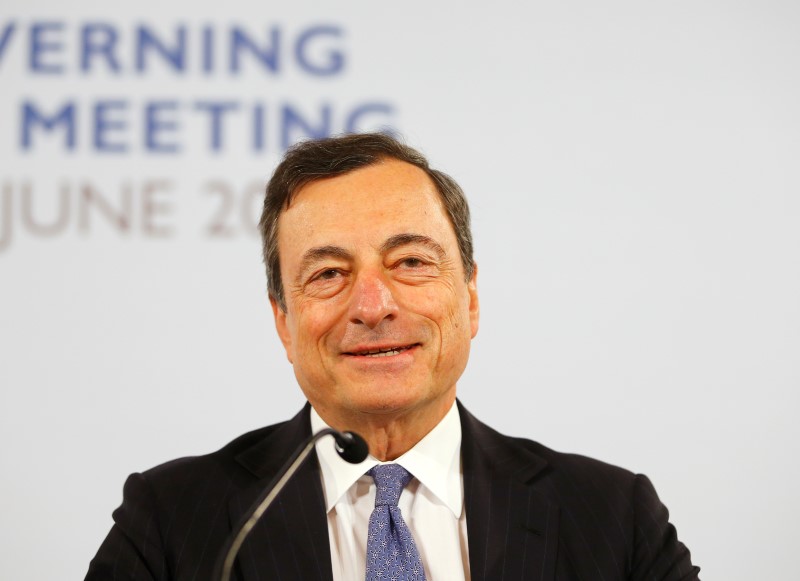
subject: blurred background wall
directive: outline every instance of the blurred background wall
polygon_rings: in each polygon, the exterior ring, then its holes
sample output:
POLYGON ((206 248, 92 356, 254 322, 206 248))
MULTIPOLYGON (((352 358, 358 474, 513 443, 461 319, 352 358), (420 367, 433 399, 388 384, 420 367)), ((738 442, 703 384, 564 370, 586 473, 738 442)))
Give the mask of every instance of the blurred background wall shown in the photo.
POLYGON ((589 455, 650 475, 706 579, 793 579, 800 486, 798 409, 800 380, 800 132, 800 5, 789 1, 544 2, 467 5, 461 2, 215 3, 141 1, 113 6, 84 0, 4 2, 0 20, 0 460, 0 578, 39 580, 81 578, 109 527, 126 476, 172 458, 209 452, 248 430, 290 417, 304 402, 273 330, 255 226, 263 185, 286 146, 299 139, 348 131, 393 130, 461 183, 472 204, 482 306, 481 329, 459 389, 462 401, 480 418, 506 433, 529 437, 556 449, 589 455))

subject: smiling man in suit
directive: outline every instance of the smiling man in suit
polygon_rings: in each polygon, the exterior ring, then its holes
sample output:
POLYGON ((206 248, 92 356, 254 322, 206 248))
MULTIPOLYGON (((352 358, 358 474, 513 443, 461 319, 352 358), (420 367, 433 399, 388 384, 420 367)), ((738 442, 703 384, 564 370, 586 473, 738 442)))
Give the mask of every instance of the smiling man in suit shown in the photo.
POLYGON ((293 420, 244 435, 212 455, 178 460, 128 478, 122 506, 114 513, 115 524, 90 567, 87 579, 207 579, 227 535, 295 448, 312 433, 326 427, 357 432, 367 439, 371 455, 360 465, 345 464, 323 441, 245 542, 235 570, 240 579, 315 579, 334 581, 385 579, 474 580, 541 579, 697 579, 697 574, 648 478, 584 457, 557 453, 531 441, 503 436, 478 421, 456 401, 456 384, 467 363, 471 341, 478 331, 479 307, 467 202, 459 186, 447 175, 432 169, 420 153, 384 135, 367 133, 307 142, 291 148, 269 182, 261 222, 269 293, 278 333, 308 404, 293 420))

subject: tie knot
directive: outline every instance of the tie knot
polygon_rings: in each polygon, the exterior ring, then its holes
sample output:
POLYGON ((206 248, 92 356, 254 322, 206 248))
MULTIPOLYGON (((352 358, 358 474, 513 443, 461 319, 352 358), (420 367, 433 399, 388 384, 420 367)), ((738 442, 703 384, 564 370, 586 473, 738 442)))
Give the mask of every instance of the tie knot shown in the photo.
POLYGON ((405 468, 398 464, 386 464, 373 467, 368 473, 374 479, 377 488, 376 497, 376 506, 384 505, 397 506, 401 493, 404 488, 413 477, 405 468))

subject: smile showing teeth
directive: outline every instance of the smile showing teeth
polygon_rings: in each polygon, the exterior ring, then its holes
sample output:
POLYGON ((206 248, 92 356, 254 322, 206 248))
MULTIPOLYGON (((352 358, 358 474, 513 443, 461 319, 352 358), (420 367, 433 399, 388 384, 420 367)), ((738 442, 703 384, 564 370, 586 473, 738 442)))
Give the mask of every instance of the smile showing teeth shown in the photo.
POLYGON ((396 355, 413 347, 413 345, 402 347, 396 347, 357 352, 351 354, 358 356, 375 357, 384 357, 396 355))

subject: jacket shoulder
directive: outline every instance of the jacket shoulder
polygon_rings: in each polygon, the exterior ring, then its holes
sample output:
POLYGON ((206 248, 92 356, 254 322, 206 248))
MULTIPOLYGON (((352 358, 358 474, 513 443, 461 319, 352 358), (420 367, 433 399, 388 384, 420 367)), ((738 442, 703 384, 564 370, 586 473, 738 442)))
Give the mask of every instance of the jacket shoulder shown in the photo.
POLYGON ((463 434, 480 449, 480 453, 491 461, 497 468, 512 470, 527 480, 541 477, 559 480, 588 480, 606 484, 615 488, 633 485, 635 474, 629 470, 592 458, 582 455, 557 451, 530 439, 505 435, 476 419, 462 406, 460 410, 463 434))
POLYGON ((141 472, 141 476, 157 490, 165 492, 187 481, 198 484, 223 477, 226 479, 235 478, 240 472, 245 479, 247 471, 237 462, 237 457, 260 443, 268 440, 273 433, 287 422, 283 422, 251 431, 237 437, 216 451, 204 455, 182 457, 168 461, 141 472))
POLYGON ((674 526, 669 521, 669 513, 658 497, 652 484, 646 476, 584 455, 560 452, 526 438, 506 436, 479 422, 467 413, 465 426, 495 470, 503 474, 512 474, 523 482, 536 497, 557 508, 561 516, 558 535, 560 546, 564 548, 562 568, 583 572, 580 577, 593 578, 597 570, 614 571, 624 579, 696 580, 699 569, 692 565, 689 551, 678 539, 674 526))
POLYGON ((579 454, 554 450, 536 441, 515 437, 509 437, 513 445, 520 446, 543 459, 547 464, 546 473, 556 478, 575 478, 598 479, 612 483, 616 486, 621 486, 627 484, 632 485, 637 475, 630 470, 598 459, 579 454))

